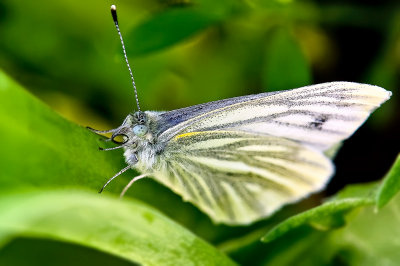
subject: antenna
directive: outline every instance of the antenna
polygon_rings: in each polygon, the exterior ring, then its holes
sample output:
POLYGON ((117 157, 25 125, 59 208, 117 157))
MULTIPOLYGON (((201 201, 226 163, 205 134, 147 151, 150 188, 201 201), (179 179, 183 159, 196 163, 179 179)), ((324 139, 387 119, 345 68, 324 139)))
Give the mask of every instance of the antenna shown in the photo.
POLYGON ((136 86, 132 72, 128 59, 122 35, 120 31, 118 22, 116 10, 116 6, 112 4, 111 8, 111 12, 114 23, 121 41, 123 51, 125 60, 131 77, 132 83, 134 90, 137 107, 139 112, 141 111, 140 109, 137 92, 136 86))

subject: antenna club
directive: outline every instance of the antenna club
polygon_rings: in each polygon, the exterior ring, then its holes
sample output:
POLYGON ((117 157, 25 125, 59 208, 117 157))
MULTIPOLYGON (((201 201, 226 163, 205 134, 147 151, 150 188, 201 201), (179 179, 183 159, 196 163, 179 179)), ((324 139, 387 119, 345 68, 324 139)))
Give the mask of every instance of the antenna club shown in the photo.
POLYGON ((113 20, 117 25, 118 23, 117 15, 116 11, 116 7, 115 5, 111 5, 111 12, 113 20))

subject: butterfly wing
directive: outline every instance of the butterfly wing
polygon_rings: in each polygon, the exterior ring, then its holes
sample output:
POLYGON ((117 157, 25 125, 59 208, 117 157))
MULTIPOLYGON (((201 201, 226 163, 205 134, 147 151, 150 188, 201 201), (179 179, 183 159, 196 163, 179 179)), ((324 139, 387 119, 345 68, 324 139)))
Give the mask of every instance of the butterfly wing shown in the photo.
POLYGON ((322 153, 293 141, 277 137, 230 131, 207 131, 201 132, 184 133, 175 137, 167 144, 162 155, 163 167, 153 173, 157 180, 183 196, 184 200, 191 202, 205 212, 217 223, 236 224, 247 224, 267 216, 285 204, 299 200, 312 192, 321 190, 333 172, 333 164, 322 153))
POLYGON ((161 166, 154 171, 155 178, 203 210, 216 222, 231 224, 246 224, 267 216, 278 209, 283 205, 300 199, 311 193, 322 189, 333 173, 333 164, 322 153, 337 143, 349 137, 367 118, 371 112, 390 97, 391 93, 377 86, 345 82, 335 82, 304 87, 292 90, 239 97, 194 106, 160 114, 157 123, 156 133, 159 141, 166 144, 160 156, 161 166))
POLYGON ((241 131, 250 133, 282 137, 296 141, 322 151, 326 150, 335 144, 351 136, 358 127, 368 118, 369 114, 390 97, 391 93, 377 86, 347 82, 333 82, 303 87, 296 89, 271 93, 265 93, 228 99, 189 107, 161 114, 162 123, 157 133, 160 139, 168 140, 185 133, 203 131, 228 130, 241 131))

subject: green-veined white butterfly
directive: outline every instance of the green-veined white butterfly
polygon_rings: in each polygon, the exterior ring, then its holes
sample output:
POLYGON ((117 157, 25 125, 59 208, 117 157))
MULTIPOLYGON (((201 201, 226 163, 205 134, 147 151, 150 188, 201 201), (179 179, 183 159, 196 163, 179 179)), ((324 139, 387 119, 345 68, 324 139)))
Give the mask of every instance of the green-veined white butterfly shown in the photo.
MULTIPOLYGON (((138 111, 128 115, 120 127, 105 131, 92 130, 97 133, 112 133, 110 140, 117 142, 115 137, 122 136, 124 142, 118 142, 120 146, 104 150, 125 149, 124 155, 128 165, 106 183, 103 188, 117 176, 131 168, 137 169, 143 174, 131 180, 122 193, 135 181, 141 178, 150 176, 165 185, 210 216, 214 222, 229 224, 247 224, 268 216, 286 204, 294 202, 323 188, 334 172, 334 167, 330 159, 323 154, 334 145, 349 137, 368 117, 370 113, 391 97, 391 93, 377 86, 347 82, 333 82, 308 86, 291 90, 245 96, 206 103, 167 112, 141 111, 137 100, 138 111)), ((137 101, 136 88, 126 54, 116 15, 116 7, 112 6, 112 14, 122 43, 124 54, 131 75, 137 101)))

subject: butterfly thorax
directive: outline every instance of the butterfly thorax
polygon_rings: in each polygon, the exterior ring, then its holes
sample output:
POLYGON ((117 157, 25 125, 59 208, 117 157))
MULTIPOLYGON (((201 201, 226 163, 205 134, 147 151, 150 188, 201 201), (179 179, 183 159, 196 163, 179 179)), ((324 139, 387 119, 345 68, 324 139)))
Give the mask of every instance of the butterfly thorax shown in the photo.
POLYGON ((158 112, 137 112, 127 116, 121 126, 114 130, 112 137, 113 141, 118 136, 123 137, 123 142, 121 142, 125 151, 124 153, 125 161, 134 168, 136 168, 142 172, 150 172, 157 169, 158 154, 162 152, 165 146, 165 144, 159 141, 156 135, 157 122, 159 118, 158 112))

